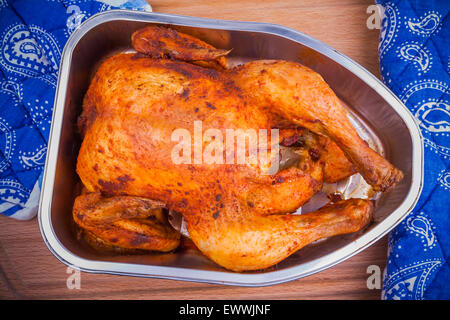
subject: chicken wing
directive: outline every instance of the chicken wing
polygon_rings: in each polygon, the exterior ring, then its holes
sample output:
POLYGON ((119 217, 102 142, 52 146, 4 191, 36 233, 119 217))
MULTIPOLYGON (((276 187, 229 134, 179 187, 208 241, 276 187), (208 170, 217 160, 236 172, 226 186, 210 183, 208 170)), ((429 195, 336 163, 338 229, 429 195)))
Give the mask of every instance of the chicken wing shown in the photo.
POLYGON ((147 55, 153 58, 162 58, 166 57, 184 61, 190 61, 205 67, 228 68, 227 61, 225 57, 231 50, 225 50, 217 49, 201 40, 187 34, 181 33, 169 28, 154 26, 140 29, 133 33, 131 39, 133 46, 136 51, 147 55))
POLYGON ((76 223, 87 232, 87 237, 93 241, 97 241, 101 242, 102 246, 109 246, 127 249, 138 249, 167 252, 173 250, 178 247, 180 240, 180 234, 171 227, 162 211, 164 205, 160 202, 144 198, 125 196, 119 196, 108 198, 103 197, 100 193, 88 193, 77 197, 74 204, 73 211, 73 216, 76 223))

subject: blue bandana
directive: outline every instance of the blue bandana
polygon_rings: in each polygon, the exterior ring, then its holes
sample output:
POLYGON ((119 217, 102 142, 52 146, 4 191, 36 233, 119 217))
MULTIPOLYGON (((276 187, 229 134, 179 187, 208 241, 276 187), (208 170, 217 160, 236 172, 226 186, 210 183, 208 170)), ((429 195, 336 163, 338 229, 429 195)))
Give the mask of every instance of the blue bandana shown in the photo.
POLYGON ((59 67, 62 50, 71 33, 86 19, 96 13, 115 8, 138 9, 151 11, 150 5, 144 0, 101 0, 97 1, 81 0, 49 0, 45 1, 27 0, 0 0, 0 213, 19 219, 28 219, 36 215, 38 205, 41 180, 44 165, 59 67))
POLYGON ((384 277, 383 299, 450 299, 450 269, 449 264, 450 242, 450 115, 450 76, 450 29, 450 0, 399 0, 391 1, 377 0, 378 4, 382 6, 383 15, 379 49, 381 72, 384 83, 398 96, 414 115, 422 131, 425 147, 425 167, 423 191, 416 207, 390 235, 388 259, 384 277))

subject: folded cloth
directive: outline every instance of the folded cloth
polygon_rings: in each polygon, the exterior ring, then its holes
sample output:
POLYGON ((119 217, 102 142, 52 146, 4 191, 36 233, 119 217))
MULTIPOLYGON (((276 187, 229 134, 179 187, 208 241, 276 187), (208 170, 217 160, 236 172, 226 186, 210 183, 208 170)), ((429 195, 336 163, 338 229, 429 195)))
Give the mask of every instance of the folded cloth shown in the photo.
POLYGON ((36 215, 39 198, 41 181, 45 159, 58 71, 62 50, 71 33, 84 21, 93 14, 107 10, 120 8, 151 11, 151 6, 144 0, 101 0, 97 1, 83 0, 0 0, 0 213, 15 218, 23 220, 30 219, 36 215))
POLYGON ((387 299, 450 299, 450 268, 449 264, 450 244, 450 173, 449 169, 450 159, 450 88, 450 33, 449 0, 390 0, 376 0, 382 7, 383 16, 379 47, 380 66, 383 81, 403 102, 413 114, 422 131, 425 148, 425 166, 423 191, 415 209, 389 234, 388 259, 384 275, 382 298, 387 299))

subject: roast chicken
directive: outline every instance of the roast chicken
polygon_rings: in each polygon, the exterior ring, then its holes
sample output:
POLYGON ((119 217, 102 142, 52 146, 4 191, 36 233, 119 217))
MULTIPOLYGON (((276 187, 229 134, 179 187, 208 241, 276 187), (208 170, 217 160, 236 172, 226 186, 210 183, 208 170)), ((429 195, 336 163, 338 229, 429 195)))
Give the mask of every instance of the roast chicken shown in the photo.
POLYGON ((130 252, 137 250, 170 252, 179 247, 180 235, 169 223, 166 212, 170 210, 183 215, 192 242, 205 255, 224 268, 235 271, 258 270, 273 266, 306 245, 318 239, 355 232, 367 226, 372 218, 374 207, 372 201, 365 199, 334 200, 318 210, 300 215, 292 214, 322 188, 324 182, 337 182, 358 172, 375 191, 386 192, 402 179, 402 173, 367 145, 348 120, 346 111, 332 90, 318 73, 296 62, 276 60, 258 60, 230 68, 226 57, 230 51, 216 48, 194 37, 166 27, 148 26, 133 33, 132 42, 135 53, 120 53, 106 59, 96 71, 83 101, 83 110, 78 120, 82 141, 77 161, 77 172, 86 190, 74 200, 73 219, 93 243, 130 252), (241 130, 278 130, 278 142, 269 137, 258 145, 258 153, 264 154, 269 161, 250 161, 252 152, 234 141, 227 143, 222 152, 214 152, 215 164, 194 153, 197 147, 204 151, 214 143, 223 144, 228 129, 241 130), (198 133, 194 123, 201 123, 201 133, 213 128, 212 134, 179 153, 189 162, 174 163, 174 150, 179 150, 180 138, 174 139, 174 131, 182 129, 193 137, 198 133), (229 156, 235 161, 240 148, 245 148, 246 163, 219 161, 229 156), (279 170, 270 171, 276 163, 279 170))

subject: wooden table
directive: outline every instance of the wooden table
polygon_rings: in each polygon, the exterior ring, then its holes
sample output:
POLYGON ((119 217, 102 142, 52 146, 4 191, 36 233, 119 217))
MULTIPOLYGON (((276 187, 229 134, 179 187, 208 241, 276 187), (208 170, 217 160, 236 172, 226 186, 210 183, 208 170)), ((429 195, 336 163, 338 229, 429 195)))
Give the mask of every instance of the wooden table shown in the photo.
MULTIPOLYGON (((38 226, 37 219, 24 222, 17 221, 1 216, 0 221, 0 299, 8 298, 89 299, 258 299, 380 299, 381 290, 367 288, 368 266, 377 265, 383 270, 386 263, 387 241, 385 237, 366 250, 336 266, 306 278, 279 285, 257 288, 245 288, 176 281, 81 273, 80 289, 68 289, 66 282, 68 278, 67 267, 58 261, 50 252, 42 241, 38 226)), ((369 30, 366 25, 368 6, 374 4, 374 0, 309 0, 261 1, 254 0, 238 1, 222 0, 218 1, 206 0, 151 0, 154 11, 184 15, 219 19, 266 22, 280 24, 306 33, 328 44, 347 55, 379 77, 379 70, 377 54, 378 30, 369 30)))

